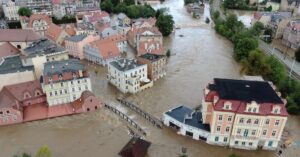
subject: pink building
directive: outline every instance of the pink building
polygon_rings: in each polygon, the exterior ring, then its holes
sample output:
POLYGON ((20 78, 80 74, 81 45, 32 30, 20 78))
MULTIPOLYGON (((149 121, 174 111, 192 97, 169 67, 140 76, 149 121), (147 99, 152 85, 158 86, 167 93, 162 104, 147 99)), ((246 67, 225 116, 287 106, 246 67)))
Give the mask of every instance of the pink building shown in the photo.
POLYGON ((202 114, 203 124, 210 124, 210 135, 207 141, 207 143, 227 146, 244 149, 257 149, 259 148, 272 150, 276 149, 281 138, 282 133, 286 123, 288 114, 285 107, 285 101, 280 98, 279 93, 276 93, 274 86, 268 82, 262 81, 235 80, 227 79, 214 79, 214 82, 209 84, 204 90, 204 98, 202 104, 202 114))
POLYGON ((41 85, 38 80, 31 81, 12 85, 3 87, 0 93, 0 126, 13 124, 32 121, 39 120, 61 116, 76 114, 91 111, 98 109, 103 106, 102 102, 97 99, 93 93, 87 90, 83 92, 80 97, 76 100, 72 102, 53 106, 49 106, 47 102, 46 95, 42 91, 41 85))
POLYGON ((65 48, 68 50, 69 54, 76 58, 83 59, 84 59, 83 51, 83 47, 87 44, 97 40, 101 38, 99 36, 87 35, 76 35, 74 36, 73 36, 65 38, 65 48))

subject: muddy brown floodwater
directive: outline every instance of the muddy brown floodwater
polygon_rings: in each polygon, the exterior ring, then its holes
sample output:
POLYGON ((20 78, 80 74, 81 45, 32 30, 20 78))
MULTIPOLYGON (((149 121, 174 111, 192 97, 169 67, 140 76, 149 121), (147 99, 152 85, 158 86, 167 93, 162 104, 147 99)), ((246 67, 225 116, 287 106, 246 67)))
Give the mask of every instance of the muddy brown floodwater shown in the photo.
MULTIPOLYGON (((204 22, 206 17, 209 16, 208 5, 206 5, 205 15, 201 19, 197 20, 192 19, 186 12, 182 0, 168 0, 163 4, 154 7, 169 7, 171 13, 174 17, 175 22, 183 26, 189 24, 198 24, 200 27, 186 27, 178 30, 169 37, 164 40, 165 47, 171 49, 172 55, 168 62, 167 73, 166 77, 156 82, 152 88, 127 98, 138 103, 139 107, 160 118, 163 112, 173 107, 180 105, 186 105, 194 107, 200 104, 202 97, 202 90, 205 85, 215 77, 230 78, 240 78, 239 70, 239 66, 232 57, 232 47, 231 43, 222 37, 216 34, 212 27, 204 22)), ((120 119, 111 112, 103 108, 103 109, 91 113, 34 122, 0 128, 0 157, 11 157, 15 154, 19 154, 23 152, 33 153, 41 146, 45 145, 49 147, 54 157, 116 157, 119 151, 127 142, 130 138, 127 129, 127 123, 120 119)), ((138 115, 116 103, 115 98, 121 94, 106 81, 106 68, 97 66, 84 62, 89 69, 92 81, 94 93, 105 102, 114 105, 132 118, 145 129, 148 135, 146 139, 153 143, 149 149, 148 157, 177 157, 180 152, 182 147, 187 147, 189 157, 227 157, 229 154, 234 153, 247 157, 275 157, 274 152, 264 151, 247 151, 231 149, 224 147, 212 146, 200 141, 196 141, 189 138, 177 135, 173 130, 166 128, 161 130, 152 126, 138 115)), ((300 128, 298 117, 292 117, 289 121, 288 127, 295 136, 296 141, 300 141, 298 133, 300 128)), ((299 156, 299 152, 297 142, 284 154, 289 157, 299 156)), ((132 52, 127 56, 135 56, 132 52)))

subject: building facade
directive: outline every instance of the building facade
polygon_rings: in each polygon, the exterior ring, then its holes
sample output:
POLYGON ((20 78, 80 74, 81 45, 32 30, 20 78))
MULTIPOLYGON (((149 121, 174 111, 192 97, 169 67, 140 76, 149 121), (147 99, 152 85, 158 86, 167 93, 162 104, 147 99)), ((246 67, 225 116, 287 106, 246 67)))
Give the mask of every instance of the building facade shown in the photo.
POLYGON ((141 64, 146 64, 148 69, 148 76, 150 80, 155 81, 156 81, 161 78, 165 76, 166 74, 167 57, 163 55, 147 54, 143 54, 145 55, 142 55, 137 58, 138 62, 143 63, 141 64))
POLYGON ((93 42, 89 43, 85 46, 84 47, 84 58, 94 63, 104 66, 108 65, 108 63, 116 60, 120 58, 121 56, 120 48, 123 46, 119 47, 119 40, 112 40, 112 38, 108 37, 109 38, 105 38, 97 40, 93 42))
POLYGON ((205 87, 200 111, 190 109, 187 107, 181 106, 168 111, 163 114, 163 121, 165 125, 175 128, 179 134, 190 136, 194 139, 199 140, 203 140, 212 145, 227 146, 233 148, 254 150, 256 149, 275 150, 279 144, 287 119, 288 114, 285 107, 286 101, 280 98, 280 93, 277 93, 274 85, 269 82, 262 81, 221 79, 215 78, 214 81, 209 84, 205 87))
POLYGON ((22 29, 31 29, 35 32, 41 36, 45 36, 45 34, 47 30, 52 23, 52 19, 47 15, 43 14, 32 14, 29 18, 24 16, 20 18, 20 22, 21 22, 22 29))
POLYGON ((143 64, 139 64, 136 60, 132 59, 118 59, 120 60, 113 61, 108 64, 108 72, 107 77, 109 82, 119 89, 122 93, 131 93, 133 94, 141 91, 145 89, 153 86, 153 82, 147 78, 147 65, 143 64))
POLYGON ((18 21, 19 19, 18 11, 20 7, 16 5, 16 3, 14 1, 10 0, 8 2, 3 4, 2 6, 5 17, 8 21, 18 21))
POLYGON ((79 60, 73 59, 68 60, 60 61, 54 61, 45 63, 42 86, 43 87, 43 91, 47 96, 47 101, 50 106, 68 103, 72 102, 81 97, 82 93, 87 90, 92 91, 90 78, 88 72, 83 64, 81 64, 79 60))
POLYGON ((298 21, 291 21, 289 24, 284 30, 282 41, 282 43, 288 47, 289 47, 295 50, 300 46, 300 22, 298 21))
POLYGON ((100 37, 99 36, 89 35, 77 35, 73 36, 65 38, 65 47, 71 56, 76 57, 74 58, 84 59, 83 47, 89 43, 100 39, 100 37))

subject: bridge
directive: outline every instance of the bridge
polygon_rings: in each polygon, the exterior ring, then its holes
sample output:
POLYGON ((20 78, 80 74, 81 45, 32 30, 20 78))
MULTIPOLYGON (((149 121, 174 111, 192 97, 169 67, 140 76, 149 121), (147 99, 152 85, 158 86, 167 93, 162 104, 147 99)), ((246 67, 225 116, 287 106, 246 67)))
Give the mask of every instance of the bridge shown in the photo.
POLYGON ((188 23, 186 24, 175 24, 175 27, 176 29, 187 28, 200 27, 204 25, 200 23, 188 23))
POLYGON ((145 111, 141 109, 137 106, 132 103, 127 101, 123 99, 117 98, 118 101, 122 104, 126 106, 134 111, 135 111, 140 115, 150 122, 150 123, 159 128, 162 128, 163 126, 163 125, 162 121, 151 115, 145 111))
MULTIPOLYGON (((141 134, 145 136, 147 135, 145 131, 134 121, 129 117, 114 107, 110 105, 106 104, 104 104, 104 107, 110 110, 115 113, 120 117, 125 120, 138 131, 141 133, 143 133, 141 134)), ((133 132, 133 129, 132 131, 129 127, 128 130, 129 128, 130 132, 133 132)), ((139 134, 137 133, 131 133, 137 135, 139 134)))

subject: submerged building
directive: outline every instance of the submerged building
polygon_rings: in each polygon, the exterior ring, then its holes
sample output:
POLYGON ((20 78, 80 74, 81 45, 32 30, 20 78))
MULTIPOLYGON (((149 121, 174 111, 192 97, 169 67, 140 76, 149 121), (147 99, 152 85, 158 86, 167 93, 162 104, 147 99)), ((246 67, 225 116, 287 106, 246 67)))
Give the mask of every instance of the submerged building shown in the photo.
POLYGON ((248 149, 258 149, 275 150, 277 147, 281 138, 282 133, 286 123, 288 114, 285 107, 285 102, 276 91, 274 85, 269 82, 261 81, 238 80, 226 79, 220 79, 216 78, 212 83, 208 84, 205 88, 201 107, 201 111, 194 111, 186 107, 179 107, 164 113, 163 119, 165 125, 175 127, 180 134, 192 136, 195 139, 201 139, 206 141, 207 143, 215 145, 228 146, 233 148, 248 149))

